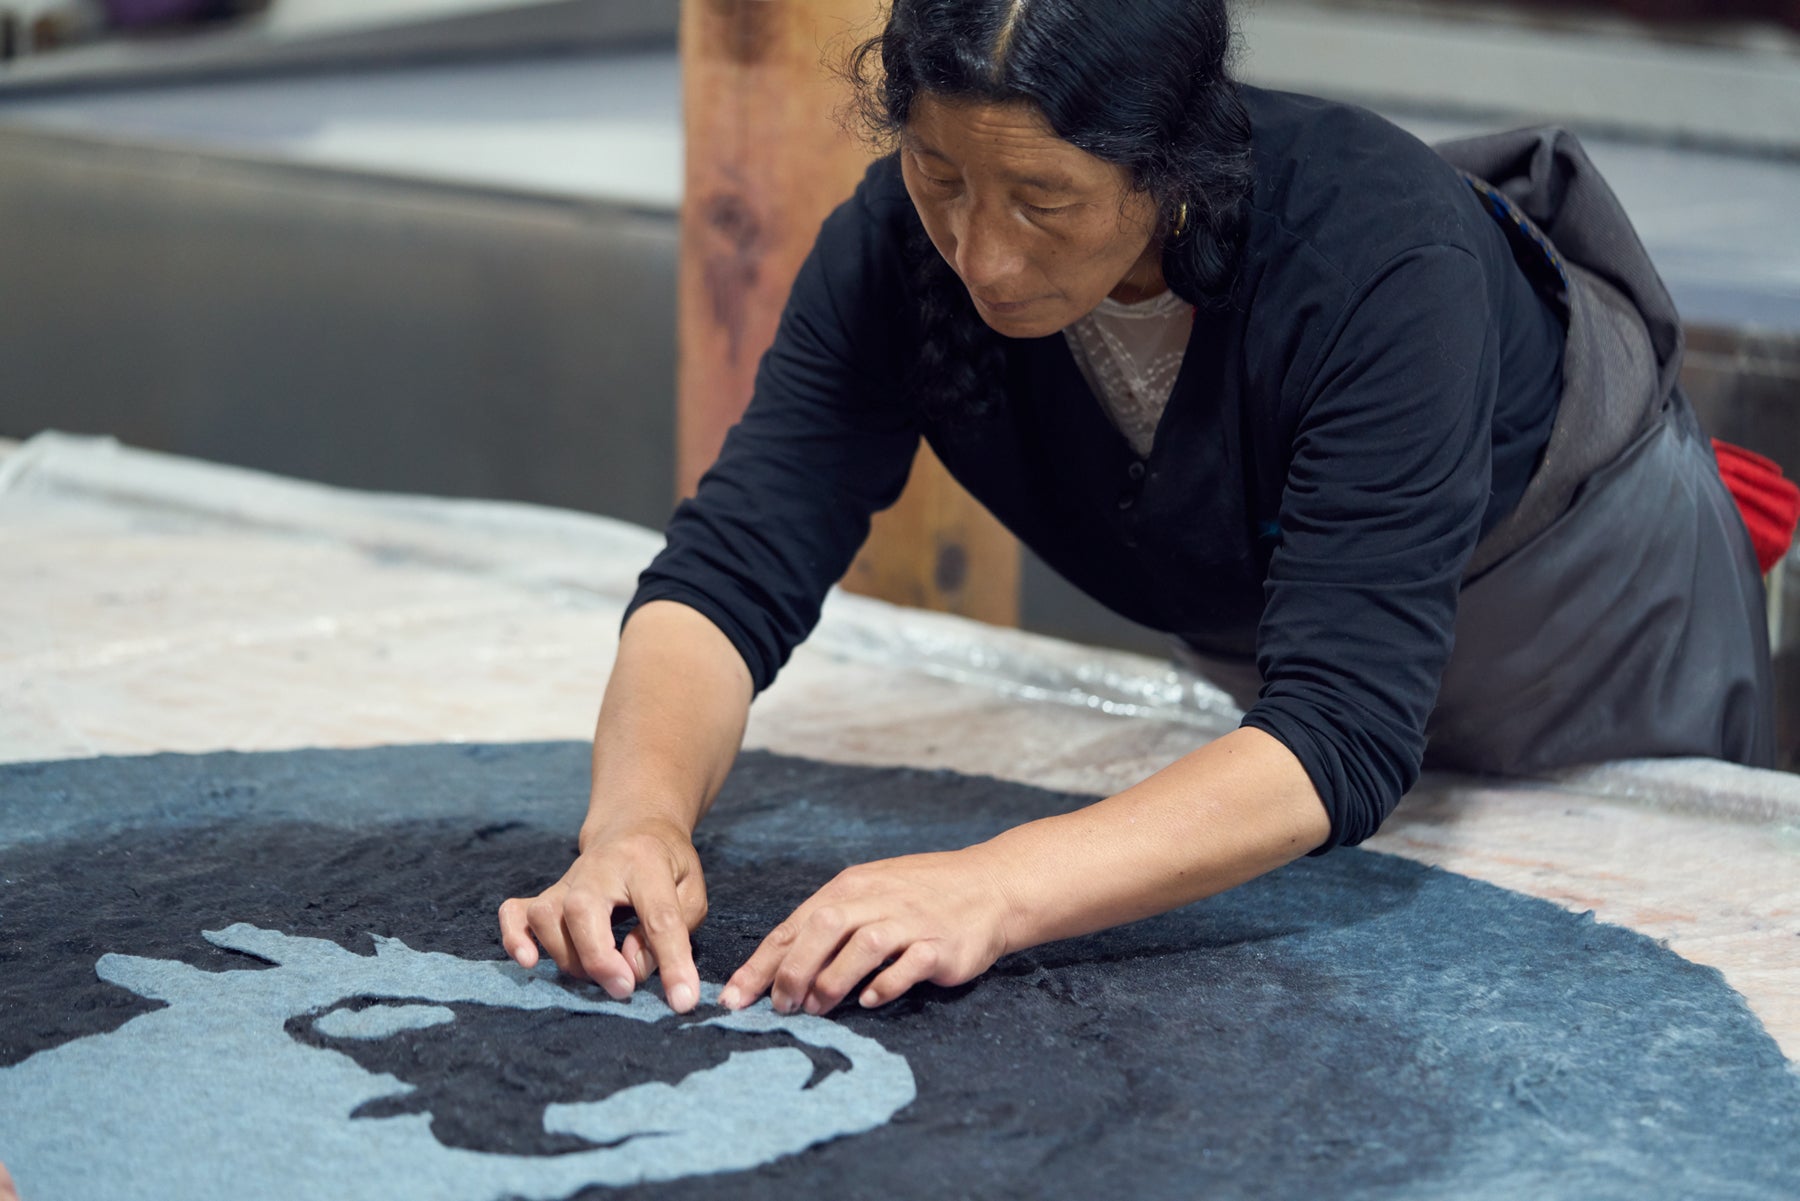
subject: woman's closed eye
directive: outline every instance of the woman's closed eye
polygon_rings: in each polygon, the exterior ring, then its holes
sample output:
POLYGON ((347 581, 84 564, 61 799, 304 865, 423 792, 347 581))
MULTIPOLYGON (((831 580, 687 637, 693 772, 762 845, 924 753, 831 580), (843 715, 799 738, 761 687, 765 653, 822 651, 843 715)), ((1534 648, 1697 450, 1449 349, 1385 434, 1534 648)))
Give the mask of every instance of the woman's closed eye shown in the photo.
MULTIPOLYGON (((1034 215, 1047 216, 1070 212, 1083 206, 1076 203, 1034 203, 1026 201, 1018 201, 1020 208, 1034 215)), ((962 185, 961 179, 940 177, 920 170, 918 176, 920 180, 935 190, 947 193, 960 189, 962 185)))

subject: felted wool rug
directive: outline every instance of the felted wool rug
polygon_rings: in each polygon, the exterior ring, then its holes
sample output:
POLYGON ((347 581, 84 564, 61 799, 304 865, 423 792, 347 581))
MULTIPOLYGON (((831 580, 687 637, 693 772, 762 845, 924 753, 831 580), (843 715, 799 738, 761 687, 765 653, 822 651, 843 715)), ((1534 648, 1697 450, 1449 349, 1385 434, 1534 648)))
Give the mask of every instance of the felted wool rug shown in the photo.
MULTIPOLYGON (((506 963, 495 934, 498 902, 550 884, 569 863, 586 793, 586 745, 536 744, 105 759, 0 767, 0 1153, 26 1201, 368 1199, 962 1197, 1789 1199, 1800 1194, 1800 1078, 1723 978, 1634 933, 1472 880, 1369 851, 1334 852, 1157 920, 1012 956, 964 988, 923 987, 885 1010, 783 1019, 767 1008, 670 1016, 654 986, 623 1006, 593 988, 506 963)), ((853 768, 753 753, 743 758, 698 836, 713 914, 694 940, 702 979, 719 985, 776 922, 844 865, 966 843, 1088 799, 951 773, 853 768)))

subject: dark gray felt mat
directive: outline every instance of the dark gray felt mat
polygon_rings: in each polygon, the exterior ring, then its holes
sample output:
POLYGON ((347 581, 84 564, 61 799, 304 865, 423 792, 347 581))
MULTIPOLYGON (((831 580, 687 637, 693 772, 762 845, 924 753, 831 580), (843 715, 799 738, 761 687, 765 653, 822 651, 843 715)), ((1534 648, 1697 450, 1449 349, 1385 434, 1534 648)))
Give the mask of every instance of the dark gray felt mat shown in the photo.
MULTIPOLYGON (((1349 851, 1307 862, 1171 916, 1010 957, 971 986, 922 990, 881 1012, 846 1011, 837 1021, 909 1064, 917 1096, 883 1124, 740 1170, 618 1188, 574 1189, 579 1197, 1137 1197, 1784 1198, 1800 1197, 1800 1079, 1722 977, 1635 934, 1515 893, 1376 853, 1349 851)), ((148 757, 0 767, 0 1084, 54 1048, 71 1061, 161 1006, 95 973, 103 954, 182 961, 205 972, 269 970, 263 961, 203 936, 238 924, 373 955, 373 936, 482 963, 501 959, 492 916, 501 898, 549 884, 567 863, 586 788, 586 747, 555 744, 148 757)), ((468 1002, 434 1004, 421 986, 416 1004, 386 1010, 369 996, 346 998, 286 1023, 292 1043, 351 1075, 387 1073, 410 1086, 340 1122, 416 1124, 463 1164, 582 1155, 630 1141, 546 1129, 545 1113, 597 1103, 653 1081, 675 1086, 753 1049, 786 1048, 808 1090, 872 1069, 803 1035, 736 1031, 665 1016, 623 1023, 591 1013, 468 1002)), ((850 768, 752 753, 744 758, 699 837, 714 913, 695 941, 703 978, 719 984, 777 920, 843 866, 869 858, 962 845, 1085 799, 951 773, 850 768)), ((28 1113, 0 1111, 0 1156, 33 1197, 28 1113)), ((212 1117, 223 1140, 282 1140, 281 1129, 238 1129, 227 1112, 212 1117)), ((201 1088, 204 1074, 119 1083, 145 1092, 201 1088)))

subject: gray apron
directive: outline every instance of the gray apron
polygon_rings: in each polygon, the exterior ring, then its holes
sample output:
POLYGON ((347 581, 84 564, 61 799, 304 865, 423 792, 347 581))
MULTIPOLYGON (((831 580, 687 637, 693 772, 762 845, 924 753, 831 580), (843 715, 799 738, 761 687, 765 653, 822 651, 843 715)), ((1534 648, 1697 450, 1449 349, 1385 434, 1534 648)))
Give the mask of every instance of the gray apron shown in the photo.
MULTIPOLYGON (((1617 199, 1571 133, 1547 128, 1444 143, 1438 150, 1509 214, 1563 281, 1569 321, 1560 407, 1541 463, 1515 510, 1476 547, 1461 590, 1452 653, 1428 727, 1427 765, 1514 776, 1585 762, 1652 756, 1706 756, 1762 767, 1773 764, 1772 678, 1763 586, 1748 533, 1678 382, 1685 336, 1675 306, 1617 199)), ((1254 664, 1195 663, 1245 704, 1259 687, 1254 664)))

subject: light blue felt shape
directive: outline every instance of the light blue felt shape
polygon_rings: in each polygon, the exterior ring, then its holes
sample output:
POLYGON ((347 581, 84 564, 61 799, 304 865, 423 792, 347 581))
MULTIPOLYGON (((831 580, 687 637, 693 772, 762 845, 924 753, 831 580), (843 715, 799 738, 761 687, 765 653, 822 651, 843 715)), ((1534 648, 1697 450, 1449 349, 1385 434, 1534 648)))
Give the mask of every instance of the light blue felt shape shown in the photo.
MULTIPOLYGON (((802 1042, 839 1051, 852 1065, 805 1089, 812 1068, 804 1053, 789 1047, 734 1054, 726 1064, 692 1074, 678 1085, 636 1085, 598 1103, 548 1108, 546 1128, 625 1141, 616 1146, 547 1157, 497 1155, 444 1146, 431 1134, 428 1114, 353 1120, 350 1115, 366 1102, 411 1091, 393 1076, 370 1074, 342 1053, 301 1044, 287 1033, 286 1022, 360 997, 408 1002, 386 1016, 414 1019, 456 1003, 594 1014, 641 1023, 644 1038, 664 1037, 652 1025, 671 1013, 661 1001, 641 990, 627 1004, 583 996, 555 982, 553 966, 527 971, 510 962, 466 960, 377 937, 375 956, 358 955, 330 942, 237 924, 205 938, 276 965, 265 970, 206 972, 181 962, 108 954, 97 962, 99 976, 168 1006, 133 1018, 112 1032, 77 1039, 0 1070, 0 1152, 25 1198, 131 1198, 135 1201, 314 1201, 497 1201, 506 1197, 553 1201, 589 1187, 625 1185, 752 1168, 818 1143, 880 1127, 917 1095, 906 1059, 824 1018, 776 1015, 765 1002, 712 1023, 748 1032, 783 1032, 802 1042)), ((596 1023, 596 1038, 630 1036, 630 1023, 596 1023)), ((719 987, 705 984, 702 1000, 715 1002, 719 987)))

